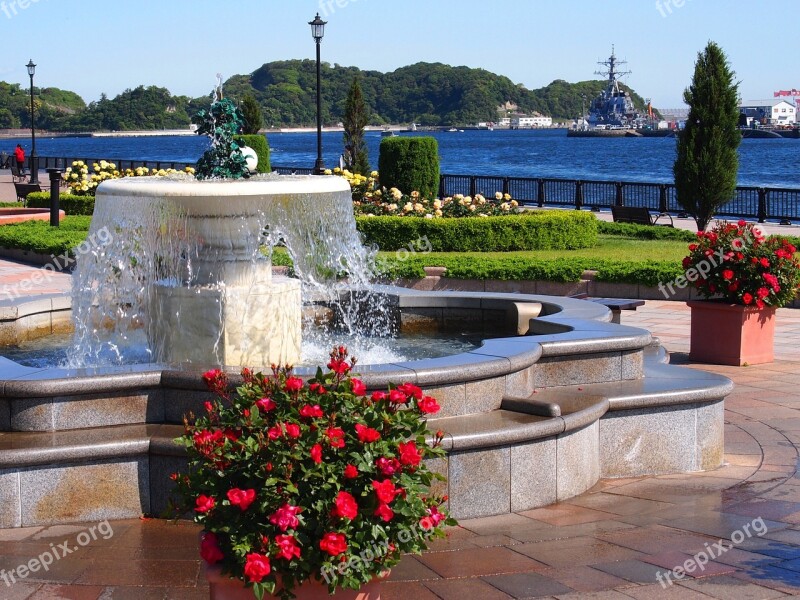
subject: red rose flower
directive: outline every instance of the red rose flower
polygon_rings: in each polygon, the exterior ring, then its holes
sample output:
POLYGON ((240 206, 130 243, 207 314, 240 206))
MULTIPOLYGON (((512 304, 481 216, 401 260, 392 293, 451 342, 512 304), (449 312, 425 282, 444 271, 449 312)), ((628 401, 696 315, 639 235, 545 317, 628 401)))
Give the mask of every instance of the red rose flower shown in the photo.
POLYGON ((766 305, 763 300, 757 298, 755 302, 758 309, 763 309, 766 305))
POLYGON ((313 461, 319 465, 322 461, 322 452, 323 448, 320 444, 316 444, 310 449, 310 454, 313 461))
POLYGON ((207 564, 212 565, 225 558, 218 544, 218 538, 214 533, 206 532, 202 538, 200 546, 200 553, 201 557, 207 564))
POLYGON ((278 509, 269 517, 269 521, 284 532, 288 529, 295 528, 299 525, 299 521, 296 515, 301 512, 301 508, 297 506, 292 506, 286 503, 278 509))
POLYGON ((348 546, 347 545, 345 535, 338 533, 328 532, 323 537, 319 544, 320 549, 326 552, 332 556, 337 556, 347 551, 348 546))
POLYGON ((389 479, 386 479, 380 482, 373 480, 372 485, 375 491, 376 496, 380 503, 387 504, 391 503, 400 492, 400 490, 396 488, 393 482, 389 479))
POLYGON ((256 492, 254 489, 242 490, 237 488, 233 488, 227 492, 227 496, 232 506, 237 506, 244 512, 252 503, 256 497, 256 492))
POLYGON ((393 510, 386 504, 381 503, 374 512, 374 515, 378 516, 385 522, 391 521, 394 516, 393 510))
POLYGON ((418 406, 419 410, 423 413, 430 414, 434 414, 440 410, 440 407, 434 397, 425 396, 420 400, 418 402, 418 406))
POLYGON ((321 395, 326 393, 326 388, 319 383, 315 382, 308 387, 311 391, 321 395))
POLYGON ((343 375, 349 372, 351 367, 344 359, 336 357, 338 358, 332 358, 330 362, 326 365, 330 370, 339 375, 343 375))
POLYGON ((358 470, 353 464, 348 464, 345 468, 343 474, 345 478, 350 479, 356 478, 358 475, 358 470))
POLYGON ((748 305, 752 304, 753 300, 753 296, 749 293, 744 293, 742 297, 742 300, 745 305, 748 305))
POLYGON ((410 383, 405 383, 397 388, 403 393, 418 400, 422 398, 423 394, 422 390, 417 386, 410 383))
POLYGON ((386 399, 387 396, 385 392, 379 391, 375 391, 371 396, 371 400, 374 402, 382 401, 386 399))
POLYGON ((765 287, 760 287, 757 291, 757 296, 758 298, 763 300, 765 298, 769 295, 769 290, 765 287))
POLYGON ((366 386, 360 379, 352 378, 351 381, 351 389, 353 393, 358 396, 364 396, 366 393, 366 386))
POLYGON ((297 377, 288 377, 284 385, 285 390, 289 392, 296 392, 302 389, 303 385, 303 380, 297 377))
POLYGON ((202 494, 197 497, 196 502, 195 511, 199 513, 203 513, 207 512, 211 510, 215 507, 215 499, 211 497, 202 494))
POLYGON ((351 519, 355 519, 358 513, 358 505, 356 500, 352 495, 345 491, 339 491, 335 500, 335 507, 331 513, 333 517, 337 517, 351 519))
POLYGON ((244 573, 248 580, 255 583, 261 582, 271 571, 270 561, 268 556, 256 553, 250 553, 246 555, 246 561, 244 569, 244 573))
POLYGON ((381 434, 377 430, 363 425, 359 423, 355 425, 355 430, 356 430, 359 441, 363 443, 371 443, 376 441, 381 438, 381 434))
POLYGON ((302 417, 307 418, 318 418, 323 417, 323 411, 319 405, 305 405, 299 409, 299 413, 302 417))
POLYGON ((331 447, 338 448, 343 448, 345 445, 345 432, 340 428, 329 427, 325 433, 329 440, 331 447))
POLYGON ((386 476, 390 476, 400 471, 402 467, 399 461, 396 458, 388 459, 385 457, 381 457, 376 460, 376 465, 380 471, 382 475, 386 476))
POLYGON ((255 403, 258 408, 260 412, 265 413, 275 409, 277 405, 271 398, 265 397, 260 399, 255 403))
POLYGON ((288 423, 284 425, 288 436, 295 439, 301 436, 301 431, 300 426, 294 423, 288 423))
POLYGON ((289 535, 276 535, 275 541, 279 548, 277 555, 278 557, 283 558, 289 561, 295 558, 300 558, 301 554, 301 549, 297 544, 296 537, 289 535))
POLYGON ((404 404, 408 402, 408 397, 402 392, 397 388, 390 391, 389 398, 390 402, 397 404, 404 404))
POLYGON ((268 429, 267 433, 270 440, 277 440, 283 435, 283 431, 279 424, 268 429))
POLYGON ((729 269, 725 269, 727 270, 723 270, 722 275, 724 280, 732 280, 734 276, 734 271, 733 271, 729 269))
POLYGON ((412 441, 407 443, 398 443, 398 449, 400 452, 400 462, 404 465, 415 466, 419 464, 422 458, 416 446, 415 442, 412 441))
POLYGON ((770 263, 768 258, 764 257, 760 259, 760 263, 762 267, 766 268, 770 266, 770 263))

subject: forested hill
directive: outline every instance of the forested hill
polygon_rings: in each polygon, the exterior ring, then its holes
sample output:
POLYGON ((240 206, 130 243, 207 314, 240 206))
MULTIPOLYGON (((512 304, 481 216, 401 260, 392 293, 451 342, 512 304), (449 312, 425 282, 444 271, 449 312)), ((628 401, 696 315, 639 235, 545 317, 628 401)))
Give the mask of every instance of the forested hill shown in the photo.
MULTIPOLYGON (((468 125, 483 121, 498 121, 498 107, 514 107, 521 113, 539 112, 557 119, 575 119, 581 112, 583 96, 587 102, 606 86, 604 81, 587 81, 571 84, 559 79, 540 89, 529 90, 505 77, 484 70, 433 63, 418 63, 385 73, 322 63, 323 122, 330 126, 342 120, 347 92, 354 78, 359 78, 365 100, 372 114, 371 124, 398 123, 417 123, 423 125, 468 125)), ((171 129, 188 127, 192 114, 209 103, 209 97, 192 98, 172 95, 166 88, 138 86, 110 99, 105 96, 87 104, 76 93, 55 88, 34 88, 37 128, 53 131, 77 131, 171 129)), ((247 93, 252 93, 263 108, 265 125, 269 127, 312 126, 316 118, 316 63, 311 60, 289 60, 267 63, 249 75, 234 75, 224 85, 225 95, 239 101, 247 93)), ((16 84, 0 82, 0 128, 30 127, 29 91, 16 84)), ((632 92, 636 107, 644 108, 643 99, 632 92)))

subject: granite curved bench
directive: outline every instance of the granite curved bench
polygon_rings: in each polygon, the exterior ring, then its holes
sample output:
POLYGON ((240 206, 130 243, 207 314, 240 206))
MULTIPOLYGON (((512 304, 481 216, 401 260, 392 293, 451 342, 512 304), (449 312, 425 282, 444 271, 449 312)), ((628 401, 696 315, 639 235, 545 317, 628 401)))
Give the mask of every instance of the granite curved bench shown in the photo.
MULTIPOLYGON (((448 477, 440 491, 448 494, 451 512, 459 519, 534 508, 577 495, 592 487, 599 478, 705 470, 719 466, 722 455, 722 402, 733 386, 726 378, 665 364, 666 355, 645 330, 609 323, 611 312, 604 306, 574 299, 514 294, 430 293, 384 287, 402 327, 446 326, 479 320, 486 330, 506 337, 489 339, 471 352, 436 359, 358 367, 369 389, 407 381, 421 386, 444 407, 429 427, 446 431, 447 458, 434 460, 430 466, 448 477)), ((186 464, 183 450, 172 441, 181 434, 183 414, 200 409, 209 396, 197 371, 176 370, 158 364, 87 370, 31 369, 0 358, 0 505, 0 527, 131 517, 143 513, 158 514, 165 508, 171 485, 168 475, 186 464)))

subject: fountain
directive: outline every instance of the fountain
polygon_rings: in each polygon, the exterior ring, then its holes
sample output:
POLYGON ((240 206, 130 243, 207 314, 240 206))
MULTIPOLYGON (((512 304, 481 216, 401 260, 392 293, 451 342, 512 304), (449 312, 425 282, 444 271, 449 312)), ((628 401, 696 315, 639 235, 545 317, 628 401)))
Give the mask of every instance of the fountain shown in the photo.
MULTIPOLYGON (((156 515, 166 507, 170 491, 169 474, 181 468, 186 458, 172 440, 181 433, 184 413, 201 410, 209 395, 199 376, 206 365, 255 366, 294 361, 298 354, 301 316, 301 282, 318 303, 306 312, 316 318, 333 315, 348 330, 379 310, 371 300, 382 299, 380 321, 403 330, 459 330, 476 327, 493 337, 472 350, 424 360, 393 360, 357 366, 369 390, 410 381, 437 398, 443 409, 430 426, 445 431, 446 457, 430 467, 446 475, 450 510, 457 519, 531 509, 581 494, 602 478, 710 470, 721 465, 723 444, 723 400, 733 387, 726 378, 668 364, 668 356, 647 331, 612 323, 610 310, 601 305, 571 298, 514 293, 427 291, 370 285, 369 253, 358 243, 347 184, 342 178, 265 176, 230 181, 145 178, 103 183, 98 190, 93 233, 107 227, 109 243, 81 257, 71 300, 49 298, 18 304, 4 328, 38 328, 72 314, 76 330, 73 363, 57 368, 24 367, 0 355, 0 528, 156 515), (279 240, 285 241, 301 280, 273 276, 268 249, 279 240), (142 337, 150 360, 142 364, 119 364, 136 336, 142 337), (349 274, 347 285, 336 281, 341 271, 349 274)), ((298 375, 313 375, 311 368, 297 368, 298 375)))

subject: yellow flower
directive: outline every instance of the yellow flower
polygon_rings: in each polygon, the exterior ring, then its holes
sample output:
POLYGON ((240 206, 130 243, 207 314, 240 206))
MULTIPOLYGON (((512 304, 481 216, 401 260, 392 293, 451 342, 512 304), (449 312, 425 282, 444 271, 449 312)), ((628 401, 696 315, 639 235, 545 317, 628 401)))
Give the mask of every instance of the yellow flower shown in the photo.
POLYGON ((325 169, 324 174, 327 175, 331 175, 333 174, 331 170, 329 169, 325 169))
POLYGON ((503 199, 503 194, 499 191, 495 193, 495 199, 498 200, 498 201, 503 199))
POLYGON ((403 208, 404 212, 410 212, 412 211, 414 207, 412 203, 411 202, 407 202, 404 206, 403 208))
POLYGON ((438 217, 442 217, 442 213, 443 214, 441 210, 437 209, 434 214, 438 217))
POLYGON ((372 178, 377 178, 378 176, 378 171, 372 171, 370 175, 371 175, 372 178))

